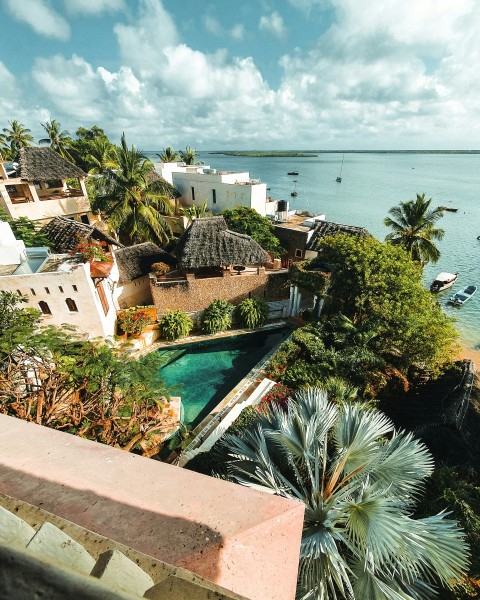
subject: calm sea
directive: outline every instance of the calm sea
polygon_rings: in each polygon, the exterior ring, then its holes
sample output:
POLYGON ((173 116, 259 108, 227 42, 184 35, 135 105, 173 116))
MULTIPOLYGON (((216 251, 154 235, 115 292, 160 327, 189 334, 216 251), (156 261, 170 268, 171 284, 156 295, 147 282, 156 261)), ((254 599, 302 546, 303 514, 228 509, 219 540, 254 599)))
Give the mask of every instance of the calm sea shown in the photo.
MULTIPOLYGON (((313 158, 262 158, 225 156, 202 152, 199 157, 204 163, 220 170, 248 171, 251 177, 259 179, 271 189, 267 193, 275 199, 289 200, 290 208, 325 214, 328 220, 367 228, 376 237, 383 239, 388 231, 382 222, 389 208, 402 201, 413 199, 419 193, 433 199, 433 206, 441 205, 458 208, 458 213, 446 212, 439 225, 445 230, 445 238, 438 244, 441 251, 440 262, 425 267, 425 284, 429 285, 439 271, 460 272, 459 279, 454 287, 440 294, 438 298, 446 313, 455 317, 462 341, 471 348, 480 348, 480 291, 462 307, 447 306, 448 295, 470 284, 480 285, 480 226, 480 155, 457 154, 373 153, 345 153, 341 184, 334 181, 340 172, 342 153, 321 154, 313 158), (298 194, 294 199, 290 195, 295 185, 298 194), (288 171, 298 171, 299 176, 287 176, 288 171)), ((154 160, 158 160, 154 154, 148 153, 154 160)))

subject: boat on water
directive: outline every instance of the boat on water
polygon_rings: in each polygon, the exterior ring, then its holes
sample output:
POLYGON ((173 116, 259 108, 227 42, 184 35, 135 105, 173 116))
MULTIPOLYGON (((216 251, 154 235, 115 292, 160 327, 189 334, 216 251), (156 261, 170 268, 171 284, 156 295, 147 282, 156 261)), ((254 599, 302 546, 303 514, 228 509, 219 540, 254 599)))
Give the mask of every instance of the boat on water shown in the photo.
POLYGON ((454 285, 458 278, 458 272, 456 273, 441 272, 437 276, 433 282, 430 287, 430 291, 433 293, 440 292, 444 290, 449 288, 454 285))
POLYGON ((340 172, 339 176, 337 176, 336 181, 337 182, 342 182, 342 175, 344 159, 344 154, 342 157, 342 160, 340 172))
POLYGON ((294 176, 296 176, 300 173, 297 171, 290 171, 292 172, 288 172, 287 175, 294 176))
POLYGON ((456 305, 462 305, 466 302, 475 294, 477 290, 477 286, 473 285, 469 285, 459 292, 453 295, 449 299, 449 303, 456 305))
POLYGON ((458 208, 449 207, 441 206, 439 208, 445 211, 452 212, 458 212, 458 208))
POLYGON ((296 186, 297 180, 294 180, 294 185, 295 183, 294 189, 291 193, 291 195, 292 197, 296 197, 298 194, 296 190, 296 186))

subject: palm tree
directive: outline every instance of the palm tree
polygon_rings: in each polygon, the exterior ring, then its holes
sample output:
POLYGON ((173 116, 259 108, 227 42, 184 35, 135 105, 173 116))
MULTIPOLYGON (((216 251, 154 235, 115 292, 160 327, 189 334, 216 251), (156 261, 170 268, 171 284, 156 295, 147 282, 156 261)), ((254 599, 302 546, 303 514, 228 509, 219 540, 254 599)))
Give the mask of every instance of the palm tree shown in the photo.
POLYGON ((110 142, 106 136, 98 136, 89 143, 90 150, 86 157, 86 160, 88 164, 88 174, 104 174, 110 171, 118 168, 117 152, 115 146, 110 142))
POLYGON ((13 160, 16 156, 20 148, 30 146, 34 139, 31 134, 31 130, 24 127, 23 124, 16 120, 9 121, 10 128, 3 128, 4 136, 4 142, 9 146, 9 158, 13 160))
POLYGON ((168 146, 170 147, 165 148, 162 154, 157 154, 161 162, 165 163, 176 162, 180 160, 180 155, 178 152, 174 151, 172 147, 168 146))
POLYGON ((212 216, 212 213, 207 210, 207 201, 204 201, 201 206, 193 205, 185 207, 180 207, 180 212, 188 218, 188 222, 191 223, 194 219, 201 218, 209 216, 212 216))
POLYGON ((180 155, 181 159, 184 163, 188 165, 192 165, 196 164, 196 161, 197 155, 196 151, 189 146, 186 146, 186 147, 185 151, 180 151, 180 155))
POLYGON ((273 405, 242 437, 227 436, 224 443, 229 453, 229 478, 243 485, 284 497, 299 500, 306 505, 301 546, 297 597, 305 599, 417 600, 436 597, 436 585, 453 587, 468 569, 468 547, 455 521, 447 519, 444 512, 432 517, 414 519, 411 515, 421 493, 424 480, 433 472, 433 460, 426 447, 409 433, 396 431, 391 421, 380 412, 346 404, 339 407, 327 400, 325 392, 317 388, 297 392, 296 399, 289 402, 287 412, 273 405))
POLYGON ((104 178, 106 182, 106 192, 96 197, 94 209, 103 210, 108 218, 109 229, 118 235, 119 239, 128 244, 133 244, 148 241, 163 244, 167 242, 171 235, 171 230, 163 215, 173 213, 171 200, 163 192, 154 177, 152 163, 132 146, 129 150, 123 133, 121 140, 121 145, 117 152, 118 168, 109 172, 104 178))
POLYGON ((66 130, 62 130, 59 122, 55 119, 41 124, 46 132, 48 137, 39 140, 39 144, 49 144, 51 148, 57 152, 63 157, 68 160, 73 161, 68 149, 69 143, 71 140, 69 132, 66 130))
POLYGON ((430 261, 436 263, 440 257, 440 252, 432 240, 441 240, 444 235, 444 230, 433 226, 443 215, 444 209, 440 207, 430 210, 431 199, 427 200, 424 195, 417 194, 416 201, 411 200, 403 202, 389 210, 390 217, 385 218, 384 224, 394 230, 384 238, 392 244, 403 247, 410 255, 413 260, 418 262, 423 266, 430 261))

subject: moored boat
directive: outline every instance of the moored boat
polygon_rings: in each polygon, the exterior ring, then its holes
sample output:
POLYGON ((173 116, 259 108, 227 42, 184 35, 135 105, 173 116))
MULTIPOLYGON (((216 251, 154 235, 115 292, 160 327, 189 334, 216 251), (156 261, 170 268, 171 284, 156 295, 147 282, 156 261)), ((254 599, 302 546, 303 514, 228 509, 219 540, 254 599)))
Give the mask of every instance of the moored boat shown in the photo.
POLYGON ((458 272, 453 274, 454 273, 441 272, 437 276, 433 282, 430 287, 430 291, 434 293, 442 291, 449 288, 457 281, 458 277, 458 272))
POLYGON ((297 171, 290 171, 292 172, 288 172, 287 175, 295 176, 299 174, 299 172, 297 171))
POLYGON ((471 285, 466 287, 462 290, 453 295, 449 298, 449 302, 455 305, 463 305, 467 301, 475 294, 477 290, 477 286, 471 285))

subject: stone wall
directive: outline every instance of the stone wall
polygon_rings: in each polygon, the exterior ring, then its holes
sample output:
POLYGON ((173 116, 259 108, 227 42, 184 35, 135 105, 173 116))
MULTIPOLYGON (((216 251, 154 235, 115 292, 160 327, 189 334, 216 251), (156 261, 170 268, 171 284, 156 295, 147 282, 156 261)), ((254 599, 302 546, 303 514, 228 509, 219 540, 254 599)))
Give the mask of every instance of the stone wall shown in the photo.
POLYGON ((239 304, 243 299, 250 297, 259 297, 268 302, 289 299, 288 271, 284 270, 278 272, 272 271, 267 271, 263 268, 259 268, 256 274, 243 275, 232 275, 226 271, 223 277, 197 278, 192 274, 188 274, 186 280, 174 281, 156 281, 151 278, 151 288, 153 300, 159 318, 169 310, 175 310, 180 309, 188 313, 194 313, 202 311, 215 299, 224 299, 235 305, 239 304))

